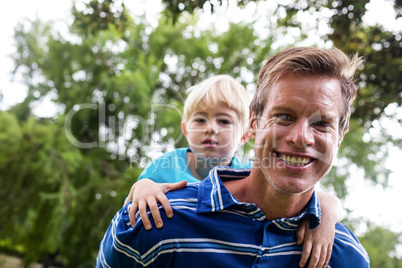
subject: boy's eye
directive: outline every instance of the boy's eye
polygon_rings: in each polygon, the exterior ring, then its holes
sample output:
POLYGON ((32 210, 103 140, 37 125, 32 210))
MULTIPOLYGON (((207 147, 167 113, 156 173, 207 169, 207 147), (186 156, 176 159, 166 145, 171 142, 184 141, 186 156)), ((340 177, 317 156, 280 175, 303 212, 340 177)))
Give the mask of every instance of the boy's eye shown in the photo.
POLYGON ((202 123, 206 122, 206 119, 204 118, 195 118, 194 121, 198 123, 202 123))
POLYGON ((227 119, 218 119, 218 123, 223 124, 231 124, 231 121, 227 119))

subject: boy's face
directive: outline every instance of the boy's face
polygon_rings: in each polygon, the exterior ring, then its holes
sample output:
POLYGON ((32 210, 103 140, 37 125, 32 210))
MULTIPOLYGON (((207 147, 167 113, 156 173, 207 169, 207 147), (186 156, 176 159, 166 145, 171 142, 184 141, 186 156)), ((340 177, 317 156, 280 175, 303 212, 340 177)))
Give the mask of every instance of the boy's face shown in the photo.
POLYGON ((222 165, 229 165, 234 154, 240 144, 242 137, 242 125, 236 111, 229 108, 224 102, 219 102, 217 106, 212 108, 211 107, 207 108, 199 107, 195 109, 187 123, 182 122, 182 130, 188 141, 190 149, 199 157, 205 158, 209 161, 218 162, 222 165))

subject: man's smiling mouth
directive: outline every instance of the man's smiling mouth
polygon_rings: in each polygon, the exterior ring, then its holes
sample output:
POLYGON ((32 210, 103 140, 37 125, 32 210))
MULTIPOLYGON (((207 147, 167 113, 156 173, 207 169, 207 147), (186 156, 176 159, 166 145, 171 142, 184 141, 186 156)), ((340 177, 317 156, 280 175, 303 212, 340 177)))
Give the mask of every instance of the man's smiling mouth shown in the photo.
POLYGON ((299 157, 276 153, 277 156, 287 164, 294 166, 303 166, 307 165, 313 161, 315 160, 313 158, 305 157, 299 157))

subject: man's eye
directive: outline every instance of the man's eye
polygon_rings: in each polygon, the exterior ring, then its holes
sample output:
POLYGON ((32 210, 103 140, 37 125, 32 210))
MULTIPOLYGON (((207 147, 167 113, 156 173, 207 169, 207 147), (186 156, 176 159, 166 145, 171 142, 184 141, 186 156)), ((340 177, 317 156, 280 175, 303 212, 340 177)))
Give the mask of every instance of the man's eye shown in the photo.
POLYGON ((318 121, 313 122, 313 125, 320 127, 328 127, 330 124, 324 121, 320 120, 318 121))
POLYGON ((286 121, 291 120, 291 117, 289 115, 285 114, 279 114, 275 116, 280 120, 285 120, 286 121))

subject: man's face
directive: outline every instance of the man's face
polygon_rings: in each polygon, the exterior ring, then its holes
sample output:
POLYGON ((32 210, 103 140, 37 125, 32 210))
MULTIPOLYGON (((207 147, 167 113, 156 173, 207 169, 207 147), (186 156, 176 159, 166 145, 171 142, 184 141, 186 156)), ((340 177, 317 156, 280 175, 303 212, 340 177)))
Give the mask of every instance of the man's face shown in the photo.
POLYGON ((340 113, 342 98, 339 81, 337 79, 320 76, 304 76, 289 74, 281 77, 269 91, 262 116, 258 119, 251 119, 251 126, 254 131, 256 161, 265 177, 276 191, 289 194, 298 194, 313 189, 314 185, 330 170, 333 158, 336 154, 342 138, 338 133, 340 113))

